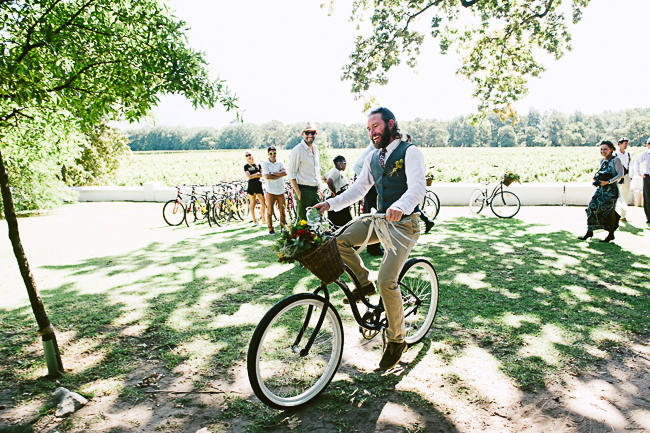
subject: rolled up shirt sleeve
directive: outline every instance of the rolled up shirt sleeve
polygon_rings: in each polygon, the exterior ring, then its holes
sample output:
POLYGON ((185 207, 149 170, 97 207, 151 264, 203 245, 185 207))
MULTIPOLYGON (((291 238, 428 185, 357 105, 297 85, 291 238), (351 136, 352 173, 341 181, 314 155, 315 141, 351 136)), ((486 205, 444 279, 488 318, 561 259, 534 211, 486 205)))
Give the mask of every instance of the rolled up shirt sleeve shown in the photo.
POLYGON ((407 180, 407 191, 396 201, 388 209, 397 209, 407 215, 413 213, 416 207, 423 202, 426 190, 424 159, 420 150, 414 146, 410 146, 406 152, 404 162, 407 180))
POLYGON ((298 145, 291 150, 290 154, 290 158, 288 168, 288 179, 296 179, 298 173, 299 165, 299 159, 298 154, 299 150, 298 145))

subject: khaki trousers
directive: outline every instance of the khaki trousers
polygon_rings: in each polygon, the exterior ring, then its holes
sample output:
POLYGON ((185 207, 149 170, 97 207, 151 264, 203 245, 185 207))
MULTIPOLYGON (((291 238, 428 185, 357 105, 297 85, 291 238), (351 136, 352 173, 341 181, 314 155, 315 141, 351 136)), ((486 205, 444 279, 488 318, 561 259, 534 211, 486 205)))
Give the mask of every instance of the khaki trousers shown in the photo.
MULTIPOLYGON (((396 249, 394 253, 386 249, 378 273, 377 286, 385 309, 388 322, 387 339, 391 342, 403 342, 405 337, 404 314, 400 289, 397 285, 397 280, 400 272, 420 234, 419 215, 415 214, 403 218, 400 222, 388 223, 391 239, 396 249)), ((368 270, 354 248, 362 244, 366 239, 371 220, 366 218, 353 224, 337 237, 337 244, 343 261, 357 277, 362 288, 370 283, 368 270)), ((374 230, 368 244, 375 244, 379 241, 374 230)))

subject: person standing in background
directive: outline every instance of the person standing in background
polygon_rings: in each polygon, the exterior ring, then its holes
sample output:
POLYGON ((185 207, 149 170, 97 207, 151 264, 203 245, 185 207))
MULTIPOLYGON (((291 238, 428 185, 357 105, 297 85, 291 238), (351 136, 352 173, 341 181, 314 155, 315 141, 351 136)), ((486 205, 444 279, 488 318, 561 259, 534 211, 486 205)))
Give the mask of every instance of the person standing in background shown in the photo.
POLYGON ((286 188, 284 186, 285 182, 283 178, 288 175, 282 163, 277 160, 277 152, 274 146, 268 147, 268 160, 262 163, 262 172, 267 186, 265 195, 266 203, 266 215, 269 234, 275 234, 273 223, 273 212, 274 204, 277 203, 279 212, 280 226, 283 227, 286 225, 284 192, 286 188))
POLYGON ((306 209, 320 202, 320 198, 318 193, 321 176, 320 157, 318 150, 314 143, 317 129, 308 123, 301 133, 303 140, 291 150, 289 166, 289 179, 295 192, 297 205, 296 210, 298 220, 302 220, 306 219, 306 209))
POLYGON ((636 172, 642 177, 643 183, 643 205, 646 218, 646 223, 650 225, 650 137, 646 142, 646 149, 635 161, 635 166, 636 172))
POLYGON ((259 200, 261 205, 261 218, 264 223, 266 214, 265 207, 265 202, 263 194, 263 190, 261 180, 262 175, 261 172, 261 166, 255 163, 254 157, 251 152, 246 151, 245 155, 247 163, 244 166, 245 173, 248 179, 247 194, 253 223, 257 225, 257 221, 255 213, 255 209, 256 201, 259 200))
POLYGON ((628 209, 628 198, 629 200, 631 182, 630 171, 631 156, 627 149, 629 142, 628 138, 623 137, 618 140, 619 151, 616 152, 616 156, 621 161, 624 170, 624 174, 618 184, 619 192, 619 197, 616 204, 616 212, 621 216, 620 221, 627 222, 626 218, 628 209))
MULTIPOLYGON (((326 174, 326 182, 331 192, 330 197, 334 197, 347 189, 348 185, 348 180, 343 173, 346 168, 346 161, 344 157, 339 155, 334 158, 334 167, 326 174)), ((350 211, 350 207, 349 206, 337 212, 328 211, 328 218, 333 224, 340 227, 348 223, 352 218, 350 211)))

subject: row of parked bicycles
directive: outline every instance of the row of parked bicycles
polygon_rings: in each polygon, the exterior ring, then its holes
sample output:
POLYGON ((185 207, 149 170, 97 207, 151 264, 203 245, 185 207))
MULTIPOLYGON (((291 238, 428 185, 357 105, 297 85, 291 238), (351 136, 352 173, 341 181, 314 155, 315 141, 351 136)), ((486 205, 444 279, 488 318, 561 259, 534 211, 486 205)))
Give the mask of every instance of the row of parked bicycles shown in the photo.
MULTIPOLYGON (((250 207, 247 196, 245 181, 222 182, 214 185, 182 185, 176 186, 177 194, 175 198, 166 202, 163 207, 163 219, 169 226, 178 226, 185 223, 189 228, 190 224, 207 222, 211 226, 220 226, 227 223, 247 220, 250 216, 250 207)), ((440 209, 440 200, 433 190, 428 189, 420 209, 432 220, 436 218, 440 209)), ((287 183, 285 187, 285 200, 287 216, 292 220, 296 218, 296 203, 292 187, 287 183)), ((351 206, 352 218, 362 214, 362 201, 351 206)), ((325 196, 321 193, 321 199, 328 199, 327 192, 325 196)), ((277 218, 274 208, 273 217, 277 218)), ((321 191, 328 191, 325 187, 321 191)))

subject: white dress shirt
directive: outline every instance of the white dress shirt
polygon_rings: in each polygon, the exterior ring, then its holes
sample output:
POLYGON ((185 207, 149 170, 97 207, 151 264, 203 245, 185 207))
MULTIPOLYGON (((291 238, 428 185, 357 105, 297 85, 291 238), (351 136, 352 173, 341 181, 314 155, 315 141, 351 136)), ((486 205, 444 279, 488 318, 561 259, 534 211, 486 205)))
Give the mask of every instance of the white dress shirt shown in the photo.
MULTIPOLYGON (((412 145, 407 149, 404 162, 407 181, 407 190, 402 196, 389 207, 389 209, 396 209, 407 215, 411 214, 419 204, 423 201, 426 191, 424 159, 422 154, 416 146, 412 145)), ((332 211, 339 211, 360 200, 375 183, 370 167, 373 152, 369 152, 363 163, 363 167, 356 181, 343 193, 327 200, 332 211)), ((400 143, 401 139, 396 139, 387 146, 386 151, 386 160, 400 143)))
POLYGON ((288 170, 289 174, 289 179, 295 179, 299 185, 315 186, 319 186, 321 181, 321 169, 318 148, 312 144, 313 153, 304 140, 303 140, 291 150, 288 170))
POLYGON ((635 170, 636 174, 643 176, 644 175, 650 175, 650 150, 646 150, 640 155, 639 155, 635 161, 635 170))

